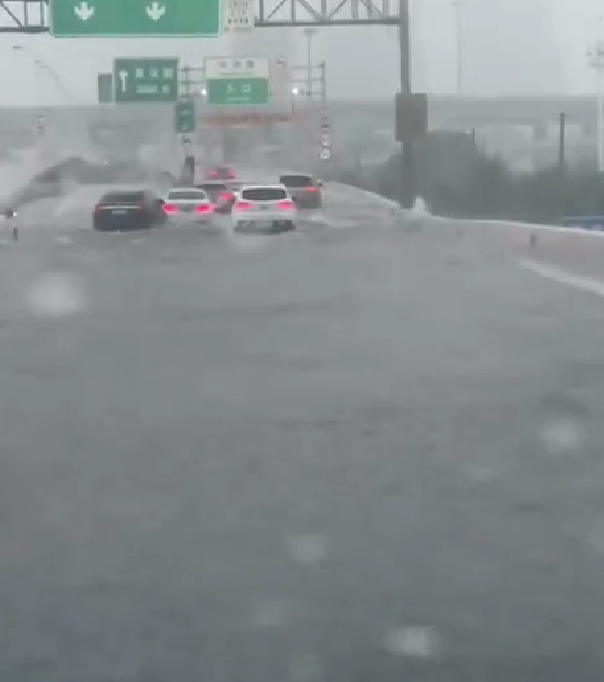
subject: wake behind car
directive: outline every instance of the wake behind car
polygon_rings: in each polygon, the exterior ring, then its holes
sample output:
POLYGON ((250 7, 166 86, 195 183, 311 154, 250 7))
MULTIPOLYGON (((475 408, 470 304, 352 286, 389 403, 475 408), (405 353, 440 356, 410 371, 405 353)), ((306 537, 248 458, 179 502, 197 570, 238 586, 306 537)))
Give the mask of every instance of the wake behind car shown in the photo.
POLYGON ((260 231, 281 232, 296 229, 297 209, 286 187, 280 184, 276 185, 245 185, 237 191, 231 213, 232 228, 236 232, 262 230, 260 231))
POLYGON ((319 209, 322 205, 322 182, 316 179, 313 175, 298 173, 289 173, 280 175, 279 180, 289 191, 298 208, 303 209, 319 209))
POLYGON ((155 226, 162 225, 166 222, 166 215, 163 209, 163 200, 153 192, 149 190, 124 190, 122 191, 111 191, 104 194, 94 208, 93 219, 93 226, 95 230, 104 231, 123 231, 143 229, 149 229, 155 226))
POLYGON ((214 207, 208 196, 204 190, 199 188, 190 188, 175 188, 169 191, 164 200, 163 208, 170 221, 192 223, 211 222, 214 211, 214 207))

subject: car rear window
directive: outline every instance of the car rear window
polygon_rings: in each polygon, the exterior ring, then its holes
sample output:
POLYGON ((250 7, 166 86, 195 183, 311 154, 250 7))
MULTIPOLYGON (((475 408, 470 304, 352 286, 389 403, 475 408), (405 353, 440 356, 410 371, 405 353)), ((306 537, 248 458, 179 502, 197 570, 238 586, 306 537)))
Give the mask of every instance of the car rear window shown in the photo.
POLYGON ((286 190, 278 187, 261 187, 257 188, 251 188, 242 190, 241 194, 241 198, 245 200, 256 201, 270 201, 287 199, 288 195, 286 190))
POLYGON ((206 192, 208 196, 214 199, 222 194, 228 192, 226 184, 212 183, 204 184, 197 185, 201 189, 206 192))
POLYGON ((136 191, 134 192, 121 192, 109 193, 103 196, 100 203, 103 204, 129 204, 141 202, 145 200, 145 193, 140 191, 136 191))
POLYGON ((199 189, 197 190, 178 190, 169 192, 168 199, 173 201, 190 200, 197 200, 199 201, 207 199, 206 194, 203 190, 199 189))
POLYGON ((280 182, 284 184, 287 187, 294 187, 298 188, 303 187, 310 187, 314 185, 314 181, 312 176, 302 175, 281 175, 280 178, 280 182))

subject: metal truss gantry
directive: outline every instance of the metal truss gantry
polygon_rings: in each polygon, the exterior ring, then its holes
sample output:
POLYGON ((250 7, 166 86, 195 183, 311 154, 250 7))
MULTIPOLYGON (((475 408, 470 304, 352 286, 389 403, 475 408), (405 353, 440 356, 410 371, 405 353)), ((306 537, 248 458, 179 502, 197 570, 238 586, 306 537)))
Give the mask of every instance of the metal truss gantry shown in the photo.
MULTIPOLYGON (((380 25, 385 26, 398 26, 400 21, 400 0, 256 0, 256 18, 255 25, 260 28, 283 27, 356 26, 380 25)), ((33 34, 49 32, 49 21, 48 0, 0 0, 0 33, 33 34)))

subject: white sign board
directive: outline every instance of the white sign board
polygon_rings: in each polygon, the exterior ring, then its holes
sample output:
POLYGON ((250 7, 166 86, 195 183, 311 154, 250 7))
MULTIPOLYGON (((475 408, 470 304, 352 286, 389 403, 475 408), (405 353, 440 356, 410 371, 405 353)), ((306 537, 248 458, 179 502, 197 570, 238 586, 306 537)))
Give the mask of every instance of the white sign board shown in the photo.
POLYGON ((331 157, 331 150, 328 148, 322 148, 319 155, 321 160, 326 161, 328 161, 331 157))
POLYGON ((223 0, 222 6, 223 12, 223 33, 241 33, 253 31, 255 23, 255 0, 223 0))
POLYGON ((204 59, 205 80, 216 79, 247 78, 270 78, 270 70, 269 59, 264 57, 212 57, 204 59))

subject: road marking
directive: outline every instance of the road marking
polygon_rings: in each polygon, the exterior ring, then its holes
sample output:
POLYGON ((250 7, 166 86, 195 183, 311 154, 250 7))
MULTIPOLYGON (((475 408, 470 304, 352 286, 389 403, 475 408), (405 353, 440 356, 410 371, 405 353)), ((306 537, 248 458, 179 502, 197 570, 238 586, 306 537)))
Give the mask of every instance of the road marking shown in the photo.
POLYGON ((554 282, 597 295, 598 296, 604 298, 604 281, 589 277, 574 275, 564 269, 549 265, 544 265, 529 259, 521 259, 518 261, 520 266, 554 282))
POLYGON ((55 235, 55 239, 58 243, 65 244, 69 244, 73 243, 73 239, 71 237, 64 235, 57 235, 56 237, 55 235))

